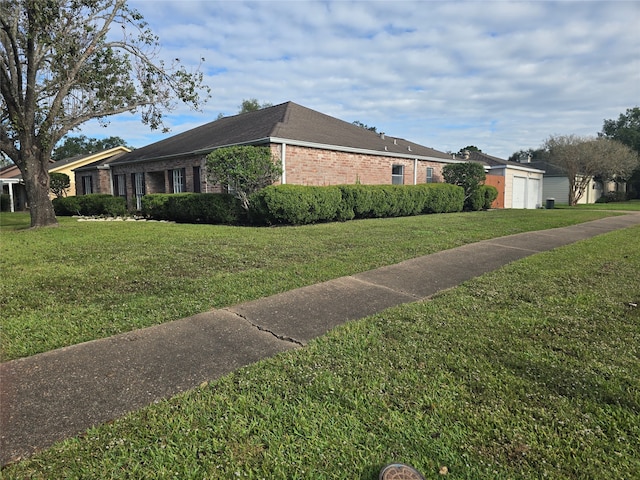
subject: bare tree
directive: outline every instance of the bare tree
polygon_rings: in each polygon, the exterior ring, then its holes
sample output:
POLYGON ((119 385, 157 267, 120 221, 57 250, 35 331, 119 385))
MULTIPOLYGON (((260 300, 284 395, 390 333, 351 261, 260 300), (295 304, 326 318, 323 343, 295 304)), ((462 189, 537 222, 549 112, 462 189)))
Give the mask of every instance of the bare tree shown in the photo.
POLYGON ((144 123, 155 129, 163 127, 163 112, 175 107, 177 99, 197 109, 209 91, 202 84, 202 73, 188 72, 177 59, 169 65, 158 59, 159 41, 138 12, 128 7, 125 0, 0 0, 0 150, 19 167, 24 180, 30 209, 32 227, 58 225, 49 196, 49 177, 47 169, 53 148, 65 134, 91 119, 97 119, 106 125, 106 117, 125 112, 140 112, 144 123))
POLYGON ((565 172, 569 181, 569 204, 573 206, 581 199, 594 176, 605 180, 623 180, 629 176, 638 163, 638 156, 634 151, 619 142, 606 138, 581 137, 576 135, 559 135, 551 136, 545 141, 544 148, 548 153, 550 162, 565 172))

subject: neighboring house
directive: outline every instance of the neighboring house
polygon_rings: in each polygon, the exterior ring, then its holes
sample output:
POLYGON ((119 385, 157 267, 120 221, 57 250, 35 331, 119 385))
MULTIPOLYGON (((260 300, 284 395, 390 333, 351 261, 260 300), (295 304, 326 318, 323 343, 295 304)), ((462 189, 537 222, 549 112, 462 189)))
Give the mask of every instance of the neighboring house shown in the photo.
POLYGON ((208 183, 205 165, 206 156, 215 149, 235 145, 249 145, 268 146, 282 165, 283 173, 280 183, 304 185, 369 184, 416 184, 442 181, 442 169, 445 164, 460 162, 448 154, 399 138, 379 134, 291 102, 287 102, 260 110, 223 118, 130 152, 111 160, 98 162, 75 170, 77 185, 91 188, 79 188, 78 193, 111 193, 125 197, 130 208, 139 209, 142 195, 154 193, 206 192, 222 192, 222 187, 208 183))
MULTIPOLYGON (((561 168, 546 160, 535 160, 524 164, 545 170, 543 185, 543 194, 544 198, 554 198, 557 203, 569 204, 569 179, 566 174, 561 168)), ((600 197, 606 193, 614 191, 626 191, 626 183, 604 182, 597 181, 592 178, 589 183, 582 197, 579 199, 578 204, 591 204, 596 202, 600 197)))
MULTIPOLYGON (((50 163, 48 170, 49 174, 56 173, 62 173, 68 175, 70 180, 70 186, 67 192, 68 197, 76 194, 75 174, 73 170, 88 164, 106 160, 131 151, 128 147, 120 146, 90 154, 82 154, 55 162, 50 163)), ((21 173, 16 165, 12 165, 0 171, 0 186, 2 186, 2 193, 10 194, 10 199, 11 211, 19 211, 26 210, 28 206, 25 189, 21 173)), ((54 194, 50 194, 50 198, 54 198, 54 194)))
POLYGON ((493 205, 494 208, 533 209, 542 207, 544 198, 543 187, 543 177, 544 171, 529 165, 506 160, 475 151, 465 151, 464 155, 455 157, 466 161, 475 161, 484 164, 487 176, 485 184, 495 186, 498 190, 498 196, 493 205))

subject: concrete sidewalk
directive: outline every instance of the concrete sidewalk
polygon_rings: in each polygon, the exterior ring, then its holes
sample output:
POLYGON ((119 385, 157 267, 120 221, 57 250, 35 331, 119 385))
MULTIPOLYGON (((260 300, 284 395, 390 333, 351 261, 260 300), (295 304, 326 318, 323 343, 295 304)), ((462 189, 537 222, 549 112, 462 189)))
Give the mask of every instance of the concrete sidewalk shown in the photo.
POLYGON ((397 264, 299 289, 262 299, 160 325, 0 364, 0 464, 4 465, 25 457, 60 440, 77 435, 91 426, 112 420, 134 410, 192 388, 279 352, 303 346, 312 339, 347 321, 364 317, 393 306, 419 300, 527 256, 615 230, 640 224, 640 214, 632 213, 562 228, 519 234, 480 242, 410 260, 397 264))

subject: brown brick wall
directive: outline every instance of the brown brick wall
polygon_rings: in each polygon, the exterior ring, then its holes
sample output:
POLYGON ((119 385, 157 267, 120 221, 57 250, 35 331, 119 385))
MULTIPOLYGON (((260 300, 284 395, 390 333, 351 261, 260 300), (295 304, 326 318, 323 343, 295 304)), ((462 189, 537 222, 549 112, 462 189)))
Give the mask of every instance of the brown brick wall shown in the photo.
MULTIPOLYGON (((404 169, 404 184, 414 184, 414 160, 373 155, 325 150, 291 145, 287 145, 285 158, 286 170, 286 183, 290 184, 311 185, 317 186, 360 183, 365 184, 392 184, 392 165, 402 165, 404 169)), ((442 181, 442 169, 444 164, 438 162, 418 161, 417 170, 417 183, 426 183, 427 173, 427 167, 433 168, 433 182, 442 181)), ((272 150, 276 158, 280 158, 281 145, 272 145, 272 150)))
MULTIPOLYGON (((291 184, 317 186, 347 184, 392 184, 392 166, 401 164, 404 168, 404 185, 414 184, 414 176, 415 160, 408 158, 398 158, 366 154, 342 152, 290 145, 286 145, 285 165, 286 169, 286 183, 291 184)), ((221 193, 220 186, 209 184, 206 178, 205 156, 187 157, 112 166, 111 175, 124 175, 129 208, 135 206, 133 173, 143 172, 145 176, 145 189, 147 194, 171 192, 170 170, 181 168, 185 168, 186 192, 194 192, 194 182, 200 182, 200 192, 221 193), (193 167, 200 166, 200 179, 195 179, 193 167)), ((427 167, 433 168, 433 182, 442 182, 442 174, 443 162, 417 161, 416 183, 427 183, 427 167)), ((111 177, 108 170, 95 170, 93 183, 95 193, 111 193, 111 177)), ((275 158, 281 158, 282 144, 270 144, 275 158)), ((77 178, 77 184, 81 189, 81 179, 77 178)))

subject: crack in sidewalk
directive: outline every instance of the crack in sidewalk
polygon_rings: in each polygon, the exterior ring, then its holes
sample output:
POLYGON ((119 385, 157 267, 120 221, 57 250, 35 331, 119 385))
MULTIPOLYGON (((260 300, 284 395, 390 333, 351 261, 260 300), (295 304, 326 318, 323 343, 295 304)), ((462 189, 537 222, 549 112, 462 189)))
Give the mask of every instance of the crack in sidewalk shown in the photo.
POLYGON ((279 340, 294 344, 301 347, 305 346, 306 344, 294 338, 282 335, 281 335, 258 324, 253 322, 246 317, 236 312, 229 309, 222 309, 244 320, 253 327, 262 332, 270 334, 279 340))

